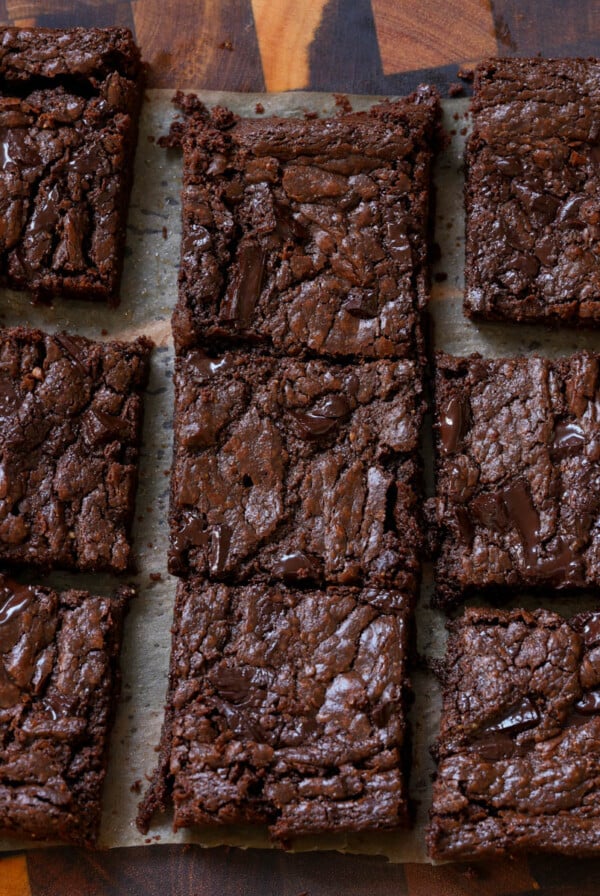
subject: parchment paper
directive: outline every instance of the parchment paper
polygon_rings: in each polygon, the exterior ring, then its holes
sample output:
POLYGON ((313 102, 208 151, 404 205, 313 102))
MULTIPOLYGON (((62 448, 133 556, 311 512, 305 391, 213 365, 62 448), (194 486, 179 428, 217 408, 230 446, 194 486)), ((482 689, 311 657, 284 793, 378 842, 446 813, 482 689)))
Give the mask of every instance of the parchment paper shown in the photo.
MULTIPOLYGON (((156 763, 168 671, 171 620, 176 581, 166 571, 168 484, 172 442, 172 344, 170 334, 170 314, 176 299, 180 228, 181 154, 159 148, 155 139, 166 133, 173 117, 172 90, 148 91, 143 108, 128 232, 127 255, 119 309, 109 311, 102 305, 58 300, 53 307, 33 306, 24 294, 3 293, 0 321, 3 325, 28 324, 52 332, 64 329, 96 339, 111 338, 130 339, 144 333, 156 341, 148 390, 134 535, 139 574, 131 578, 140 590, 127 619, 122 657, 123 689, 111 744, 111 756, 104 795, 104 812, 99 846, 108 848, 157 842, 270 847, 266 831, 253 828, 220 829, 212 833, 184 831, 174 836, 169 818, 157 819, 148 837, 142 837, 135 828, 137 806, 156 763)), ((475 326, 462 315, 464 235, 462 155, 468 126, 467 100, 444 101, 444 124, 452 139, 436 165, 437 205, 435 238, 442 255, 435 267, 430 310, 435 323, 435 346, 460 355, 477 350, 488 356, 537 352, 549 355, 565 354, 580 348, 600 349, 600 335, 570 331, 553 332, 539 327, 475 326)), ((427 862, 423 833, 431 797, 431 776, 434 766, 428 751, 437 733, 440 697, 433 677, 423 666, 412 673, 416 700, 410 712, 413 730, 413 762, 410 791, 418 809, 414 831, 364 835, 305 838, 294 844, 297 849, 338 849, 351 852, 386 855, 393 862, 427 862)), ((239 114, 254 116, 257 101, 263 105, 266 114, 301 115, 308 110, 330 115, 337 109, 331 94, 294 93, 261 95, 197 91, 208 105, 224 104, 239 114)), ((432 571, 427 565, 417 614, 418 654, 431 658, 444 655, 445 617, 429 608, 432 571)), ((59 587, 81 587, 107 595, 116 585, 110 576, 54 574, 43 580, 59 587)), ((0 838, 0 850, 31 847, 31 842, 0 838)), ((354 110, 370 107, 379 97, 349 97, 354 110)), ((431 486, 431 454, 426 445, 426 462, 431 486)))

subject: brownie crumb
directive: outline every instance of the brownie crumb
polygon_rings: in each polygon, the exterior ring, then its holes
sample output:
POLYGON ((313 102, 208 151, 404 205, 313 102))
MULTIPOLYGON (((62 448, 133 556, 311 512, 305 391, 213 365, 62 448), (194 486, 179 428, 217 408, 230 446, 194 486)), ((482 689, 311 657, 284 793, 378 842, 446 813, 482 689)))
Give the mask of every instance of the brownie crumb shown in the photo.
POLYGON ((346 94, 338 93, 334 93, 335 106, 339 108, 343 113, 349 113, 353 111, 352 106, 346 94))
POLYGON ((448 89, 448 93, 451 98, 459 97, 464 95, 464 86, 459 83, 451 83, 448 89))
POLYGON ((470 67, 460 67, 457 72, 458 78, 467 82, 473 82, 475 73, 474 68, 470 67))
POLYGON ((263 104, 259 102, 257 102, 255 106, 255 113, 258 114, 264 114, 265 109, 264 108, 263 104))

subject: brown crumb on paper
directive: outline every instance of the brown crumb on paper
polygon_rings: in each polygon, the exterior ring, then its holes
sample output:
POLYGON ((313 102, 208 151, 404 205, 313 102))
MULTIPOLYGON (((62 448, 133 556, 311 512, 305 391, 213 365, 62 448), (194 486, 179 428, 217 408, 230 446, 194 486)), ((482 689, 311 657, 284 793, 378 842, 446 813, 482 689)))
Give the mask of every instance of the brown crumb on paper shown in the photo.
POLYGON ((258 114, 264 114, 265 109, 264 108, 263 104, 259 102, 257 102, 255 106, 255 113, 258 114))
POLYGON ((346 94, 334 93, 333 96, 334 96, 335 104, 343 113, 348 113, 352 112, 352 106, 346 94))

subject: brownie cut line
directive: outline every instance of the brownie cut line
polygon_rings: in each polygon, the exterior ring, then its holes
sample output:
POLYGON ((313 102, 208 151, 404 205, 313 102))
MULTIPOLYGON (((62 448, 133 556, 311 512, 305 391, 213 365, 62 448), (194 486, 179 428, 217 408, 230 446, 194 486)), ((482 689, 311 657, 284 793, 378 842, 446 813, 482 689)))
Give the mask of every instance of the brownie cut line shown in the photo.
POLYGON ((81 570, 123 572, 131 567, 130 526, 133 518, 142 420, 142 392, 147 381, 152 343, 143 337, 131 343, 113 342, 102 343, 63 333, 49 336, 37 330, 17 328, 0 330, 0 560, 7 565, 30 564, 44 568, 61 567, 81 570))
POLYGON ((93 846, 97 839, 101 813, 101 793, 107 767, 109 736, 120 687, 118 662, 123 620, 133 589, 122 585, 111 598, 91 596, 86 592, 71 590, 59 593, 47 587, 19 584, 0 576, 0 833, 39 840, 62 840, 77 845, 93 846))
POLYGON ((524 588, 547 594, 558 588, 576 592, 600 587, 600 484, 599 355, 584 351, 567 358, 551 360, 533 356, 486 360, 477 355, 459 359, 438 352, 435 379, 436 430, 436 493, 433 517, 437 531, 436 598, 438 605, 449 606, 475 592, 507 597, 524 588))
POLYGON ((438 762, 427 841, 430 855, 435 859, 466 860, 536 852, 549 852, 577 856, 598 856, 600 848, 600 612, 580 614, 568 621, 554 613, 539 609, 532 613, 522 610, 500 611, 472 608, 451 625, 447 656, 442 669, 443 699, 441 730, 436 750, 438 762))
POLYGON ((467 149, 466 213, 466 272, 465 313, 481 319, 597 326, 600 322, 600 158, 600 59, 536 59, 492 59, 481 64, 476 71, 472 104, 473 131, 467 149))
POLYGON ((138 827, 146 833, 156 812, 174 804, 174 828, 246 823, 267 823, 273 839, 285 845, 295 836, 319 832, 365 831, 393 828, 407 823, 407 797, 404 770, 406 720, 408 628, 414 598, 381 589, 290 590, 280 586, 225 586, 193 577, 178 583, 167 701, 158 768, 138 814, 138 827))
POLYGON ((242 582, 258 577, 265 581, 328 583, 358 585, 378 582, 415 591, 419 577, 419 551, 421 546, 419 432, 423 409, 419 365, 408 361, 376 361, 354 366, 335 365, 322 360, 281 359, 239 351, 212 357, 197 349, 175 360, 174 460, 171 483, 171 530, 170 571, 177 575, 196 573, 218 580, 242 582))
POLYGON ((439 97, 433 88, 422 87, 409 98, 376 106, 368 112, 351 113, 320 120, 272 118, 240 119, 218 107, 210 115, 194 96, 177 96, 186 117, 173 126, 168 144, 184 146, 183 229, 178 302, 171 321, 177 352, 213 344, 215 339, 259 342, 279 355, 351 356, 361 358, 414 357, 422 352, 421 316, 428 300, 427 231, 430 200, 430 171, 440 115, 439 97))
POLYGON ((101 300, 116 304, 124 255, 126 223, 142 90, 142 70, 139 51, 129 30, 122 28, 93 29, 1 28, 0 39, 0 284, 20 290, 29 290, 38 298, 66 297, 101 300))

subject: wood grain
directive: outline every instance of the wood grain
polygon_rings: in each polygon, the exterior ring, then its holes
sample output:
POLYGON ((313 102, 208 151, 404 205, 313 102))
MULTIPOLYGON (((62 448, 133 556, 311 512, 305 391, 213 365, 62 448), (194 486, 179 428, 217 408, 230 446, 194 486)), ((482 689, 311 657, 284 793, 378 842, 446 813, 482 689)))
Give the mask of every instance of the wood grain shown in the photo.
POLYGON ((282 0, 278 4, 271 0, 252 0, 252 7, 262 62, 266 90, 271 91, 280 91, 294 89, 307 89, 310 83, 309 48, 322 17, 327 0, 315 0, 309 3, 299 4, 290 0, 282 0))
POLYGON ((422 69, 428 69, 453 63, 466 63, 496 53, 497 46, 490 0, 447 0, 443 3, 403 0, 397 3, 391 3, 387 0, 372 0, 373 9, 384 74, 422 69))
POLYGON ((0 857, 0 896, 31 896, 26 859, 23 855, 9 856, 0 857))
POLYGON ((264 90, 264 83, 250 0, 203 0, 202 4, 194 0, 180 0, 176 3, 167 5, 164 0, 133 0, 132 5, 137 39, 141 46, 144 58, 149 65, 148 86, 255 91, 264 90))
POLYGON ((437 866, 412 864, 404 866, 410 896, 431 896, 442 893, 446 896, 498 896, 498 894, 510 894, 516 896, 538 888, 530 872, 526 859, 469 864, 464 863, 437 866))

